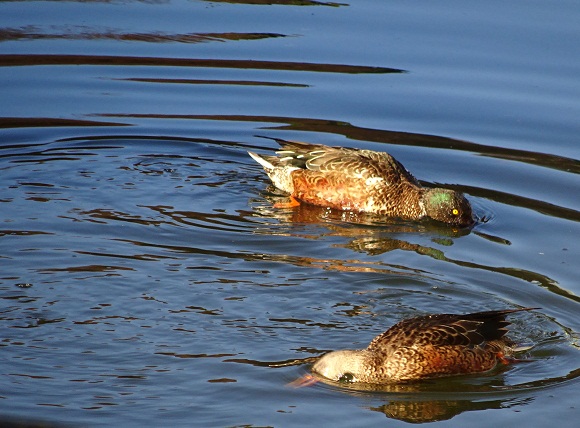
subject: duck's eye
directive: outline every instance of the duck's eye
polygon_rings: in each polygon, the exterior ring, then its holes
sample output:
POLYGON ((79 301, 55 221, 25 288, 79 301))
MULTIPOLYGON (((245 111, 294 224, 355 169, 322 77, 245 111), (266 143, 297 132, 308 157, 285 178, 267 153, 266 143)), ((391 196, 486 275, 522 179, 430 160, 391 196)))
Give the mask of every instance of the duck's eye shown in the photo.
POLYGON ((455 216, 457 216, 459 214, 459 210, 455 208, 452 210, 452 214, 455 216))
POLYGON ((351 373, 344 373, 343 375, 339 377, 338 381, 341 382, 349 383, 354 381, 354 375, 351 373))

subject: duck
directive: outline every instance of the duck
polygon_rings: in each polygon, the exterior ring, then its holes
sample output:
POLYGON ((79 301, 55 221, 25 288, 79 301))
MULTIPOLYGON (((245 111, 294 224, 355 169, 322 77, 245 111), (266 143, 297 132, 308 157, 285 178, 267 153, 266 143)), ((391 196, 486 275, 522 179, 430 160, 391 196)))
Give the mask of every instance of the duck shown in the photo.
POLYGON ((372 213, 387 217, 415 221, 427 218, 454 226, 463 227, 472 225, 474 221, 471 204, 462 193, 449 189, 423 187, 415 177, 398 161, 388 153, 362 149, 328 146, 324 145, 274 139, 281 146, 274 156, 262 155, 249 151, 249 155, 262 166, 275 187, 290 195, 290 202, 277 204, 276 208, 291 208, 299 206, 301 202, 340 210, 362 213, 372 213))
POLYGON ((519 350, 514 346, 513 342, 505 337, 509 323, 506 319, 507 315, 523 311, 529 311, 538 308, 519 308, 481 312, 466 314, 436 314, 419 316, 401 321, 373 339, 366 349, 332 351, 320 357, 313 365, 311 371, 315 375, 309 374, 293 382, 293 386, 305 386, 319 381, 319 377, 336 382, 383 385, 394 384, 446 376, 487 372, 501 364, 509 364, 518 360, 511 357, 519 350))

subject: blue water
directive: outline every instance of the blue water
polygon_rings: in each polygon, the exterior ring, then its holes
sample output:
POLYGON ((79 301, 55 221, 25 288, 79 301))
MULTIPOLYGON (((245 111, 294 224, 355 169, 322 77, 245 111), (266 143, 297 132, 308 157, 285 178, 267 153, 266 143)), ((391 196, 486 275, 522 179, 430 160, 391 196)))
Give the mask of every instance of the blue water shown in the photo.
POLYGON ((580 168, 579 6, 574 2, 415 2, 393 1, 320 2, 118 1, 0 1, 0 299, 0 343, 2 350, 0 421, 6 425, 28 421, 53 426, 395 426, 431 422, 446 426, 549 425, 575 426, 580 388, 578 259, 580 168), (304 206, 291 210, 273 208, 273 203, 285 200, 246 151, 270 152, 276 147, 273 137, 391 152, 425 185, 438 185, 465 192, 482 221, 469 231, 434 224, 391 221, 304 206), (296 390, 286 385, 307 372, 312 358, 332 349, 365 347, 373 337, 401 319, 427 313, 465 312, 516 307, 541 308, 512 316, 511 338, 531 346, 523 362, 482 375, 440 379, 406 387, 356 389, 321 383, 296 390))

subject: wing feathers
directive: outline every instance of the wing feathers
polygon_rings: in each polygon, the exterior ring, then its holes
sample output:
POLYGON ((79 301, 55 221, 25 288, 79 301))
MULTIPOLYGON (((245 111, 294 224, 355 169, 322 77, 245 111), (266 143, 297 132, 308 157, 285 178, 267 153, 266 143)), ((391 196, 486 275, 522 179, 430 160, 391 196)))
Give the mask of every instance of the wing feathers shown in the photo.
POLYGON ((407 347, 428 345, 439 346, 453 345, 474 346, 482 345, 492 341, 501 340, 507 332, 507 327, 510 323, 504 318, 511 313, 530 310, 535 308, 524 308, 520 309, 482 312, 463 315, 445 314, 423 316, 402 321, 398 323, 374 339, 369 345, 368 350, 381 350, 385 348, 407 347))

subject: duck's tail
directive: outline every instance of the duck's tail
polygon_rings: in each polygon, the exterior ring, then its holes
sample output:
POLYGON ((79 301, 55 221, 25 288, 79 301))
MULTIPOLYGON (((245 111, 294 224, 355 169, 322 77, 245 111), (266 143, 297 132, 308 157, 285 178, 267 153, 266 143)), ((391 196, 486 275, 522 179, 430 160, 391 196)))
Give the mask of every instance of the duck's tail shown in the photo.
POLYGON ((272 171, 274 169, 274 165, 269 161, 265 158, 253 152, 248 151, 248 154, 258 163, 268 172, 272 171))
POLYGON ((269 157, 262 156, 252 152, 248 152, 253 159, 262 166, 274 185, 277 188, 291 194, 294 192, 294 186, 292 176, 293 171, 300 168, 290 165, 286 165, 275 162, 279 159, 275 156, 269 157))

